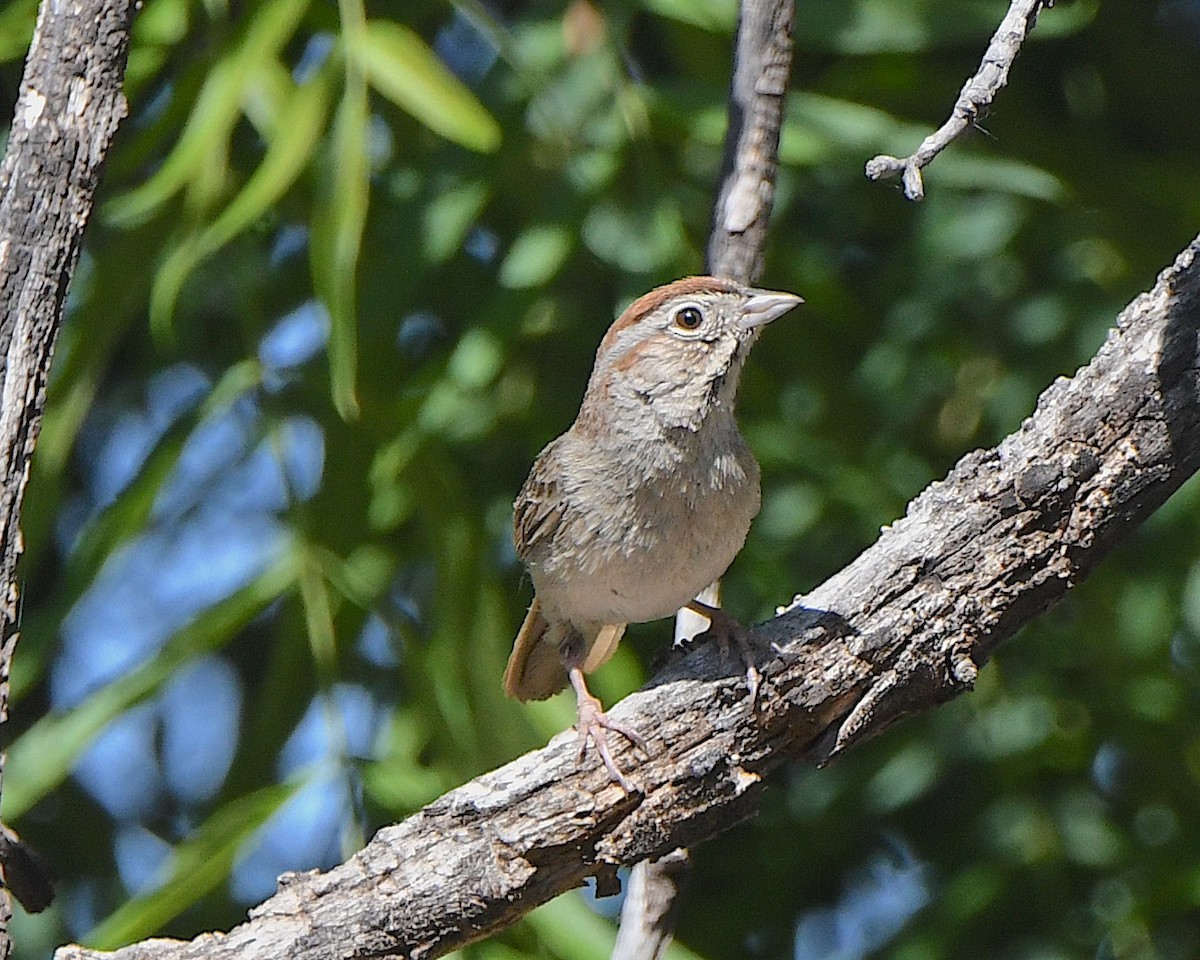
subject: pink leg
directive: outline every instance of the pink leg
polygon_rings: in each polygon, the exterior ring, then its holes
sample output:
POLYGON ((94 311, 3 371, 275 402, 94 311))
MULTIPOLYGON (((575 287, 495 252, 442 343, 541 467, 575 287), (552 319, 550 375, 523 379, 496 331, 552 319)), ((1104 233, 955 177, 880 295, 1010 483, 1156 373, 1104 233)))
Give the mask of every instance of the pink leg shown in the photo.
POLYGON ((646 754, 646 744, 642 737, 630 727, 611 718, 604 712, 600 701, 589 692, 580 666, 568 666, 568 675, 577 698, 579 748, 577 762, 583 762, 589 740, 594 744, 604 765, 612 777, 628 792, 632 792, 632 788, 612 758, 606 735, 607 729, 619 734, 646 754))
POLYGON ((735 619, 721 608, 710 605, 698 600, 694 600, 688 604, 687 608, 710 620, 710 628, 706 632, 714 635, 721 649, 723 656, 728 656, 730 641, 735 644, 746 671, 745 675, 750 699, 752 706, 756 703, 761 680, 761 675, 754 661, 745 628, 735 619))

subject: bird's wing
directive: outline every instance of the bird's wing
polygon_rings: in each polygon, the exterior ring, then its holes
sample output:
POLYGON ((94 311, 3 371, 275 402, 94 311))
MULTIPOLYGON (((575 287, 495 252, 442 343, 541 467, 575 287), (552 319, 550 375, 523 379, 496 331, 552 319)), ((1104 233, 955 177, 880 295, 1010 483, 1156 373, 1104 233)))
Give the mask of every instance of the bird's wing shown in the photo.
POLYGON ((568 506, 562 495, 559 484, 553 471, 544 469, 544 463, 551 451, 550 447, 539 457, 519 493, 514 504, 514 543, 517 554, 523 561, 527 561, 531 551, 540 541, 552 538, 567 512, 568 506))

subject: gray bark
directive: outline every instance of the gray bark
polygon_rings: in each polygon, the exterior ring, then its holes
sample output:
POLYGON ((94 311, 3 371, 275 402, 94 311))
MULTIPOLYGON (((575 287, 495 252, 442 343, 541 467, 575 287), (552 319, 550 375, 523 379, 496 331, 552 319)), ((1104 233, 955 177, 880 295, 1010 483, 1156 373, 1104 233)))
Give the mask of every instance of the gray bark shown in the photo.
POLYGON ((976 73, 965 82, 946 122, 922 142, 914 153, 903 159, 881 154, 868 161, 864 172, 869 179, 880 180, 900 175, 906 197, 912 201, 924 200, 924 184, 922 170, 955 140, 988 114, 1000 90, 1007 84, 1009 72, 1026 38, 1035 25, 1039 14, 1043 9, 1053 6, 1054 0, 1011 0, 1009 9, 993 36, 976 73))
POLYGON ((767 776, 788 758, 821 763, 877 733, 905 714, 926 710, 969 689, 981 664, 1021 626, 1057 602, 1200 466, 1200 265, 1200 237, 1160 277, 1153 290, 1130 303, 1092 363, 1047 389, 1030 419, 996 448, 969 454, 912 502, 906 513, 851 565, 752 633, 764 679, 758 712, 748 708, 741 668, 704 644, 680 654, 642 690, 613 707, 612 716, 639 729, 649 741, 649 757, 618 749, 617 760, 636 788, 626 794, 593 758, 577 767, 574 731, 564 732, 548 745, 449 793, 401 823, 381 830, 365 849, 331 872, 288 876, 276 894, 233 931, 186 942, 152 940, 107 955, 71 946, 58 952, 59 960, 112 956, 123 959, 436 957, 498 930, 592 875, 610 887, 616 867, 697 843, 749 817, 767 776))
MULTIPOLYGON (((11 662, 18 638, 18 584, 16 568, 22 549, 19 525, 21 505, 44 406, 47 376, 72 274, 105 154, 127 107, 121 92, 133 7, 129 0, 67 0, 41 4, 0 175, 0 354, 4 380, 0 400, 0 723, 7 718, 11 662)), ((0 958, 12 949, 6 928, 11 909, 6 896, 0 896, 0 958)), ((4 857, 9 882, 21 889, 11 871, 20 869, 20 859, 4 857)), ((18 844, 8 844, 7 850, 22 850, 18 844)))
POLYGON ((740 12, 733 76, 730 93, 722 181, 715 207, 706 261, 712 274, 750 283, 761 274, 768 223, 773 204, 783 106, 791 64, 794 0, 744 0, 740 12))

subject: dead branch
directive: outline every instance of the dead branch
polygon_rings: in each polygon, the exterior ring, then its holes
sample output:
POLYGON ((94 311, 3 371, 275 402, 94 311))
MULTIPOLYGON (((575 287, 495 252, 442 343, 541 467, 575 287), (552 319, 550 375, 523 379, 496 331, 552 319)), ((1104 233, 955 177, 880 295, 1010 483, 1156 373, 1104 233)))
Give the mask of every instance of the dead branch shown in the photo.
POLYGON ((869 179, 880 180, 901 174, 905 194, 908 199, 918 201, 924 198, 922 169, 928 165, 952 142, 989 112, 997 94, 1007 83, 1009 72, 1029 31, 1033 29, 1040 11, 1053 5, 1054 0, 1013 0, 1010 7, 990 42, 977 73, 966 81, 947 121, 936 131, 925 139, 914 153, 904 159, 880 154, 867 162, 865 172, 869 179))

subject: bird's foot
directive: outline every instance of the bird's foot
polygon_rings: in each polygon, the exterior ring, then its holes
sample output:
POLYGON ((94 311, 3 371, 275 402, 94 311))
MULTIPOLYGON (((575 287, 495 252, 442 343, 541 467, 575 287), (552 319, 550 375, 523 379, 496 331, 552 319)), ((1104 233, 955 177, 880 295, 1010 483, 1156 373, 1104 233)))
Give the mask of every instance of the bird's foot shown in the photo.
POLYGON ((614 780, 627 792, 633 792, 631 785, 613 759, 607 737, 607 731, 612 731, 622 736, 644 754, 648 754, 646 742, 637 732, 627 725, 608 716, 602 708, 601 702, 588 691, 581 671, 576 667, 568 672, 577 697, 578 730, 578 744, 577 763, 583 763, 589 741, 594 745, 605 767, 614 780))
POLYGON ((716 640, 723 657, 729 658, 731 644, 737 647, 740 659, 745 668, 745 675, 749 698, 753 709, 757 704, 757 698, 761 683, 761 675, 754 660, 746 629, 732 616, 719 607, 713 606, 698 600, 688 603, 687 608, 709 620, 711 625, 703 635, 712 635, 716 640))

